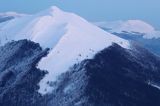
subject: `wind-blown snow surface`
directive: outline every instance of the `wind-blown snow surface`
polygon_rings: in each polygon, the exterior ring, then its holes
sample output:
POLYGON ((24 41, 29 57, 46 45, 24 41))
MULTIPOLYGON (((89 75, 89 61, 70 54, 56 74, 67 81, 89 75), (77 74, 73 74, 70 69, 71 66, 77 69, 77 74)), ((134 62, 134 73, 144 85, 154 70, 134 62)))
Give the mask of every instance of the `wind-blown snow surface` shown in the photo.
POLYGON ((38 43, 43 47, 47 47, 51 48, 50 52, 47 57, 43 58, 38 65, 38 67, 42 70, 47 70, 48 74, 43 78, 39 84, 40 86, 39 93, 44 94, 51 92, 54 88, 49 85, 50 82, 52 82, 56 81, 57 76, 63 73, 69 69, 69 67, 73 66, 74 64, 86 59, 92 58, 97 52, 111 45, 113 44, 111 43, 116 43, 125 48, 129 48, 129 43, 128 41, 111 34, 106 32, 102 30, 96 26, 91 24, 82 18, 72 13, 70 13, 64 12, 56 7, 51 7, 51 8, 41 12, 35 15, 29 16, 25 16, 21 18, 16 19, 0 24, 0 33, 1 45, 2 45, 7 42, 13 40, 28 39, 38 43))
POLYGON ((143 37, 147 39, 158 38, 160 38, 160 31, 155 30, 155 28, 147 23, 143 21, 139 20, 130 20, 126 21, 121 21, 105 22, 97 22, 94 24, 100 27, 105 28, 111 31, 112 32, 114 32, 121 33, 125 31, 125 32, 134 33, 139 33, 143 34, 143 37))
POLYGON ((14 12, 8 12, 4 13, 0 13, 0 23, 1 23, 12 20, 12 19, 19 18, 25 16, 27 16, 27 14, 22 14, 14 12))
POLYGON ((0 17, 9 17, 10 16, 15 17, 19 17, 26 16, 28 14, 24 14, 13 12, 7 12, 5 13, 0 13, 0 17))

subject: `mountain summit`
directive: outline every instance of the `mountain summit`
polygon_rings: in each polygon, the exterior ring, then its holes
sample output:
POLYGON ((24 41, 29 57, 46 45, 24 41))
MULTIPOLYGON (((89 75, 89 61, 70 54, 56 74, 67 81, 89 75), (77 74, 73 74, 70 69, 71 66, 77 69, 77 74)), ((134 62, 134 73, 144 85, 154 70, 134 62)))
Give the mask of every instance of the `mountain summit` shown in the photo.
POLYGON ((51 91, 50 87, 47 87, 47 82, 52 81, 54 81, 56 77, 57 76, 64 72, 70 67, 76 63, 82 61, 82 60, 91 58, 99 51, 111 45, 113 44, 111 43, 116 43, 120 45, 125 48, 129 48, 129 42, 114 35, 106 32, 96 26, 92 24, 91 24, 84 19, 75 14, 71 13, 64 12, 58 8, 54 6, 53 7, 38 13, 35 15, 30 16, 26 16, 6 22, 3 26, 0 26, 1 30, 0 32, 6 34, 0 36, 2 45, 3 43, 13 40, 17 40, 26 39, 39 43, 42 47, 46 47, 51 48, 50 52, 46 58, 42 59, 39 64, 38 67, 41 69, 46 70, 49 72, 47 76, 41 81, 40 86, 40 92, 42 93, 51 91))

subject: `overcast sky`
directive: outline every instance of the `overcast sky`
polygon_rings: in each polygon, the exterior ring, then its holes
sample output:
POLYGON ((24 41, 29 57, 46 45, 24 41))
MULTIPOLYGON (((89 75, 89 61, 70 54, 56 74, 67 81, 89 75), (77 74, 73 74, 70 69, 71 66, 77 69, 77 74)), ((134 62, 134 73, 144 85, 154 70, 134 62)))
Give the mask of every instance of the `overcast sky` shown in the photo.
POLYGON ((160 29, 160 0, 0 0, 0 12, 13 11, 24 13, 28 13, 32 14, 50 7, 50 6, 55 5, 64 10, 73 12, 85 18, 90 21, 107 21, 135 19, 140 19, 146 21, 154 26, 158 29, 160 29))

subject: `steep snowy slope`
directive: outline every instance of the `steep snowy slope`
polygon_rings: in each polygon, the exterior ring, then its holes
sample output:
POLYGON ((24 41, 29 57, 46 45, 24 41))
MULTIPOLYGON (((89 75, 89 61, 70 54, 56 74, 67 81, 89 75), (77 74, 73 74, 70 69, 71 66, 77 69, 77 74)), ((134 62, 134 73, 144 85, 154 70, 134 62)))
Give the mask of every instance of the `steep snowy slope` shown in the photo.
POLYGON ((131 43, 132 49, 127 49, 120 46, 116 44, 113 44, 97 53, 92 59, 87 59, 72 66, 68 71, 61 74, 55 82, 49 85, 54 88, 52 93, 42 95, 36 91, 39 89, 38 82, 48 73, 44 70, 41 70, 36 67, 38 63, 43 57, 47 55, 48 49, 43 50, 39 44, 26 40, 20 40, 18 41, 13 41, 9 43, 5 44, 5 46, 0 47, 0 106, 65 106, 160 106, 160 100, 159 102, 160 94, 160 58, 151 53, 145 49, 137 45, 131 43))
POLYGON ((1 31, 0 32, 1 33, 0 37, 2 45, 7 42, 13 40, 28 39, 35 42, 39 43, 43 47, 47 47, 51 48, 49 55, 45 58, 39 63, 38 68, 45 70, 49 72, 46 76, 40 83, 40 88, 39 92, 43 94, 50 92, 54 89, 48 85, 57 79, 55 78, 62 73, 66 71, 73 65, 85 59, 87 59, 91 58, 99 51, 111 45, 113 44, 111 43, 116 43, 120 45, 125 48, 129 48, 129 42, 116 36, 106 32, 95 26, 91 24, 82 18, 72 13, 63 12, 63 11, 56 7, 52 7, 35 15, 29 16, 25 16, 21 18, 10 21, 0 26, 1 31))

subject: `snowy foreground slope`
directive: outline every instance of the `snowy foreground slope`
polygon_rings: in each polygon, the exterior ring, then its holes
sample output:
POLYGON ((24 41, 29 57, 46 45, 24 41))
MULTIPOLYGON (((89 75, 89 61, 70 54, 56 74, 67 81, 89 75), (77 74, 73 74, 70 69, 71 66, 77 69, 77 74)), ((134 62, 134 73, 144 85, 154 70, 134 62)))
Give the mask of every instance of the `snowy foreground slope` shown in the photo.
POLYGON ((25 16, 21 18, 17 18, 8 22, 4 23, 0 26, 1 31, 0 29, 1 36, 0 34, 1 45, 2 45, 9 41, 13 40, 28 39, 35 42, 39 43, 43 47, 51 48, 50 52, 47 57, 43 58, 39 63, 38 68, 45 70, 49 72, 46 76, 40 83, 40 88, 39 92, 43 94, 47 93, 52 91, 53 87, 50 87, 47 82, 50 82, 55 81, 57 76, 66 71, 73 65, 85 59, 87 59, 92 58, 94 54, 103 49, 111 45, 113 44, 111 43, 116 43, 120 45, 125 48, 129 48, 129 42, 116 36, 106 32, 102 30, 96 26, 91 24, 82 18, 72 13, 63 12, 63 11, 56 7, 52 7, 48 9, 37 14, 30 16, 25 16))
POLYGON ((137 42, 145 47, 154 53, 158 55, 160 55, 160 31, 155 29, 154 27, 143 21, 139 20, 130 20, 126 21, 121 21, 105 22, 96 22, 95 25, 96 25, 103 29, 103 30, 107 31, 124 39, 128 40, 132 40, 137 42))
POLYGON ((39 88, 38 84, 40 80, 44 78, 45 75, 47 75, 47 71, 40 70, 36 67, 38 63, 42 58, 48 54, 48 49, 43 50, 40 45, 30 41, 24 40, 20 40, 18 41, 13 41, 10 43, 8 43, 4 46, 0 47, 0 106, 159 106, 160 104, 159 97, 160 99, 160 58, 154 55, 148 51, 138 45, 132 44, 132 49, 126 49, 116 44, 110 46, 97 53, 92 59, 87 59, 74 65, 66 72, 60 75, 56 81, 50 84, 51 87, 54 87, 53 91, 47 94, 43 95, 37 92, 39 88))

